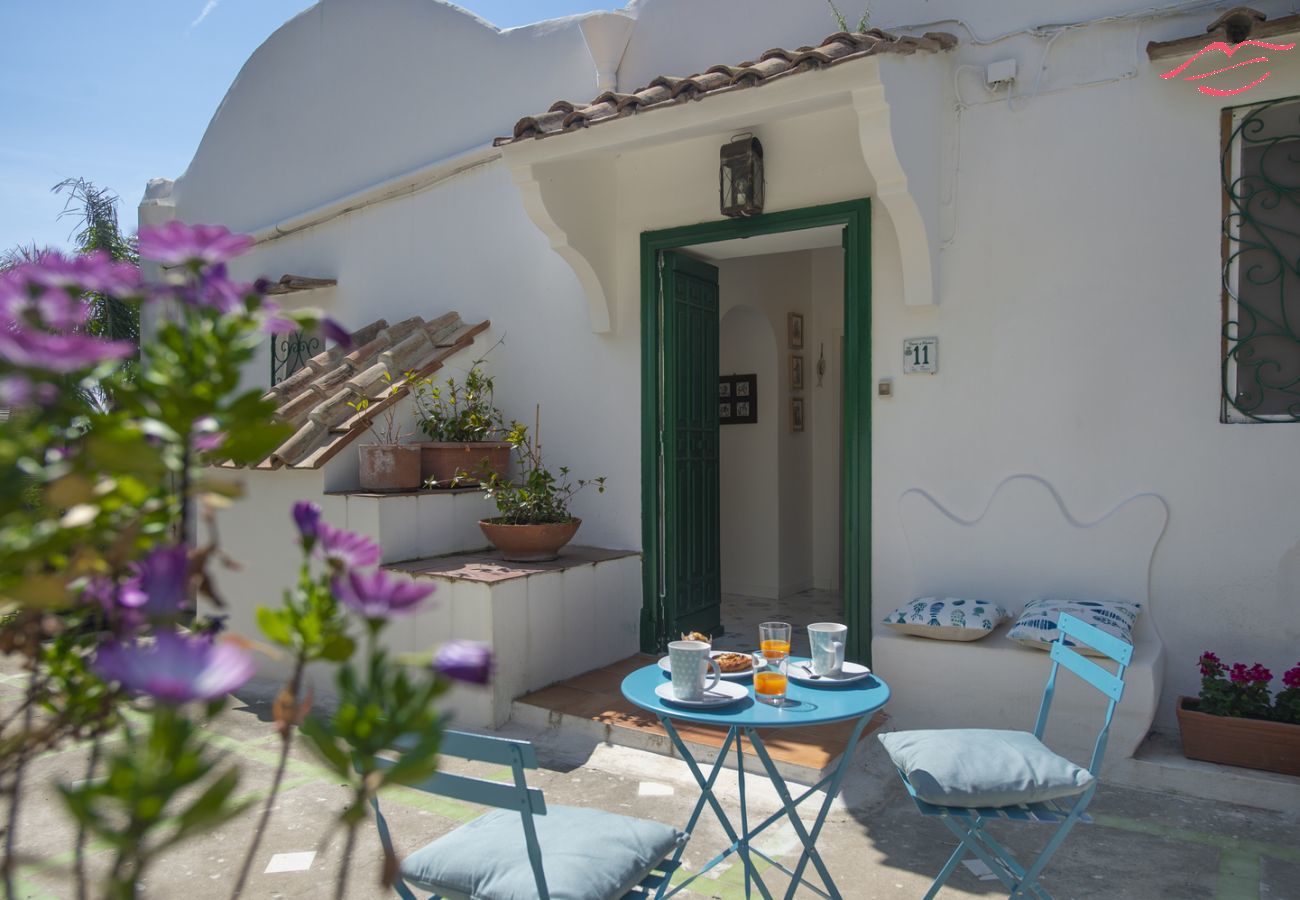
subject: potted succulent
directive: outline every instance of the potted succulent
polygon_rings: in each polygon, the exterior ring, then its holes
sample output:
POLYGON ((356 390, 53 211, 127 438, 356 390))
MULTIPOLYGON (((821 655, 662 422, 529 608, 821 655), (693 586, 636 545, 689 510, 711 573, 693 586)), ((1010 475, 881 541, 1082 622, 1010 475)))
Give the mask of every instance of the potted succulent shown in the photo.
POLYGON ((1248 668, 1241 662, 1226 667, 1214 653, 1206 651, 1199 660, 1203 686, 1197 698, 1180 697, 1177 712, 1184 755, 1190 758, 1300 776, 1300 664, 1283 674, 1283 689, 1271 700, 1269 688, 1273 673, 1258 663, 1248 668))
MULTIPOLYGON (((405 434, 396 423, 397 403, 388 403, 379 418, 370 420, 370 430, 375 439, 374 443, 359 446, 359 485, 364 490, 382 492, 417 490, 421 486, 420 449, 418 445, 400 443, 405 434)), ((383 378, 387 386, 386 394, 390 399, 400 390, 400 383, 394 383, 391 373, 385 371, 383 378)), ((347 404, 359 413, 367 410, 371 404, 369 397, 347 404)), ((404 380, 408 382, 413 373, 407 372, 404 380)))
POLYGON ((427 377, 416 383, 415 401, 421 429, 430 440, 420 444, 422 477, 427 487, 475 486, 479 483, 475 474, 484 468, 504 474, 510 468, 511 444, 501 438, 506 431, 502 414, 494 405, 494 380, 483 373, 480 358, 472 366, 460 384, 453 377, 440 386, 427 377))
POLYGON ((595 485, 601 494, 605 488, 605 477, 570 481, 568 467, 559 467, 554 475, 543 463, 539 435, 540 417, 539 411, 531 440, 525 426, 515 422, 508 434, 508 441, 516 451, 520 468, 519 483, 512 483, 499 472, 484 468, 480 470, 482 491, 495 503, 498 513, 496 517, 480 520, 479 525, 487 539, 501 552, 504 559, 523 562, 551 560, 558 557, 560 549, 573 538, 581 524, 581 519, 571 516, 569 504, 573 496, 588 485, 595 485))

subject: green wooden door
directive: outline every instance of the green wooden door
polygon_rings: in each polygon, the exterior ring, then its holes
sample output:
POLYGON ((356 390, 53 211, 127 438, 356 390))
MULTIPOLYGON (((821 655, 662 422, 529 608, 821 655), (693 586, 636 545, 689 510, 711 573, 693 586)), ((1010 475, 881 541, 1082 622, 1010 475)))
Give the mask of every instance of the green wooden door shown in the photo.
POLYGON ((720 585, 718 369, 719 337, 719 296, 717 268, 689 257, 667 251, 663 252, 661 273, 663 318, 662 373, 664 388, 660 441, 663 458, 663 620, 666 640, 673 640, 683 632, 697 630, 712 634, 721 632, 720 585))

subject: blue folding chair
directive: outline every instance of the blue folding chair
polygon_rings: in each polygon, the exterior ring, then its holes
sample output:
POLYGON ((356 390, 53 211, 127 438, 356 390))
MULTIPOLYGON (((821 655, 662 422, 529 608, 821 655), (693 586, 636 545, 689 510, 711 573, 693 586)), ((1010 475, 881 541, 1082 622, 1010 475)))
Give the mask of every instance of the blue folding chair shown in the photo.
POLYGON ((936 895, 968 852, 983 862, 1008 887, 1011 898, 1035 897, 1050 900, 1050 895, 1037 881, 1044 868, 1077 822, 1092 822, 1085 812, 1096 791, 1098 776, 1115 707, 1122 697, 1124 673, 1132 658, 1131 645, 1069 615, 1060 614, 1058 638, 1049 651, 1052 664, 1032 737, 1026 733, 952 729, 939 732, 901 732, 880 736, 900 772, 906 788, 922 815, 938 817, 961 841, 924 897, 928 900, 936 895), (1105 716, 1086 772, 1041 745, 1059 669, 1063 666, 1108 697, 1105 716), (1038 773, 1055 769, 1062 774, 1052 799, 1038 799, 1054 790, 1019 773, 1018 788, 1004 788, 1007 793, 1023 792, 1021 801, 1011 795, 993 805, 949 805, 933 801, 936 792, 949 796, 960 793, 979 780, 979 768, 999 766, 988 751, 1000 742, 1029 750, 1038 773), (1047 845, 1029 867, 1021 866, 1009 850, 986 832, 984 825, 992 819, 1053 824, 1059 826, 1047 845), (1067 646, 1065 636, 1098 650, 1118 664, 1114 674, 1067 646), (955 768, 942 764, 942 755, 958 754, 952 761, 966 783, 955 788, 934 775, 937 769, 951 775, 955 768), (901 756, 910 751, 915 763, 927 749, 934 765, 899 766, 901 756), (970 753, 965 759, 960 756, 963 747, 970 753))
MULTIPOLYGON (((447 731, 441 739, 439 754, 511 767, 513 784, 439 772, 416 788, 427 792, 496 808, 421 848, 402 861, 394 887, 402 900, 417 900, 410 887, 432 892, 432 898, 482 898, 486 900, 550 900, 551 896, 575 900, 605 900, 650 896, 680 865, 666 859, 688 836, 668 825, 583 807, 547 806, 540 789, 527 787, 524 770, 539 768, 535 752, 529 742, 447 731)), ((381 841, 389 858, 397 858, 388 826, 377 799, 372 800, 381 841)), ((380 760, 386 768, 395 761, 380 760)))

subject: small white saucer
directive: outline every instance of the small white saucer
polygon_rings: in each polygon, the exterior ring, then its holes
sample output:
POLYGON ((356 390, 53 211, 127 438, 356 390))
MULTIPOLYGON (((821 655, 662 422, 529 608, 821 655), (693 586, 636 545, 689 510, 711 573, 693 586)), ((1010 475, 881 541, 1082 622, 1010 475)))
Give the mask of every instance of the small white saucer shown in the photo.
POLYGON ((674 696, 671 681, 666 681, 656 686, 655 695, 666 703, 689 708, 710 708, 729 705, 749 696, 749 690, 746 686, 722 680, 710 690, 706 690, 701 700, 682 700, 674 696))
POLYGON ((791 663, 788 668, 788 675, 789 679, 798 683, 811 686, 821 686, 851 683, 864 679, 872 673, 868 667, 849 661, 845 661, 840 672, 832 675, 815 676, 812 670, 810 661, 800 661, 791 663))
MULTIPOLYGON (((750 678, 757 669, 763 669, 766 665, 766 661, 760 659, 748 669, 738 672, 730 673, 722 672, 721 678, 727 681, 741 681, 750 678)), ((670 657, 664 656, 658 662, 659 668, 666 674, 671 675, 670 657)), ((710 656, 717 656, 727 651, 713 651, 710 656)))

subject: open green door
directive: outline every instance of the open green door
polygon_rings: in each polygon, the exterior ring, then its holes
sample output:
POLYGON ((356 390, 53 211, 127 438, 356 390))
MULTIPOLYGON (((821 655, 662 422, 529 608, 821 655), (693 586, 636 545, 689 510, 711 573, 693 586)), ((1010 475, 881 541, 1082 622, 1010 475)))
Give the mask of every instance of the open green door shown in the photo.
POLYGON ((662 555, 663 620, 666 641, 690 631, 721 633, 719 499, 719 434, 717 388, 719 372, 719 293, 717 268, 695 259, 665 250, 661 258, 663 406, 659 439, 663 462, 662 555))

